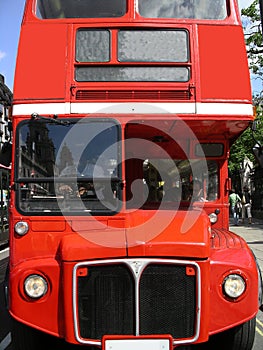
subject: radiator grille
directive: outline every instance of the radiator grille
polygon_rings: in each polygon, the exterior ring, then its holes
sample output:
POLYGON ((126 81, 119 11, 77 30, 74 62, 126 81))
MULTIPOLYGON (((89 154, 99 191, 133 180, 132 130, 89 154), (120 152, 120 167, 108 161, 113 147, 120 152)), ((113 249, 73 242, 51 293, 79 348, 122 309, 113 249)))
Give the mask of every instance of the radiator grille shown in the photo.
POLYGON ((175 338, 187 338, 193 336, 194 331, 195 295, 195 278, 186 275, 185 266, 177 266, 165 265, 167 266, 150 265, 142 275, 140 293, 140 333, 144 335, 153 334, 170 334, 175 338))
POLYGON ((196 274, 186 274, 187 267, 183 265, 169 264, 149 264, 143 271, 139 283, 139 320, 136 319, 136 303, 135 292, 136 286, 134 275, 126 264, 121 264, 87 266, 88 270, 87 276, 77 277, 77 287, 78 313, 78 332, 82 338, 100 340, 103 335, 135 335, 139 321, 139 335, 160 334, 170 334, 176 339, 193 337, 195 333, 196 321, 196 288, 197 278, 196 274))
POLYGON ((105 334, 134 334, 134 298, 133 293, 134 287, 130 272, 125 266, 116 266, 88 267, 88 277, 82 277, 78 279, 78 285, 79 315, 80 333, 83 338, 100 339, 105 334))
POLYGON ((106 101, 119 100, 148 100, 155 101, 164 100, 168 101, 183 100, 190 100, 192 95, 189 89, 185 90, 77 90, 75 100, 86 100, 103 101, 108 100, 106 101))

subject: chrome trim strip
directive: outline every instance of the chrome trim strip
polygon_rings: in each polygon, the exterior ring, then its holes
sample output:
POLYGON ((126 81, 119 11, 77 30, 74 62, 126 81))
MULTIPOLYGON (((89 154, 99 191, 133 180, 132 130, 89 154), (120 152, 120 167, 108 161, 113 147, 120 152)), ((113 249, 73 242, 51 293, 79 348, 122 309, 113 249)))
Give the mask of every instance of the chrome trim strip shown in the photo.
POLYGON ((189 344, 194 342, 198 339, 200 332, 201 306, 201 273, 200 266, 196 262, 190 261, 186 261, 171 259, 159 259, 153 258, 149 259, 145 258, 137 258, 133 259, 129 258, 130 259, 111 259, 96 261, 91 261, 81 262, 76 264, 73 269, 73 291, 72 296, 73 300, 73 308, 74 330, 75 336, 77 341, 82 344, 91 345, 101 346, 102 345, 101 341, 91 340, 86 340, 80 337, 78 330, 79 327, 77 313, 77 283, 76 273, 78 268, 84 266, 104 265, 119 264, 123 264, 127 265, 132 272, 135 279, 136 287, 136 335, 139 335, 139 284, 140 278, 145 268, 150 264, 154 263, 163 264, 186 265, 191 265, 196 267, 197 273, 197 285, 196 326, 196 334, 192 338, 181 340, 174 340, 173 345, 189 344))
POLYGON ((132 272, 135 280, 135 307, 136 327, 136 336, 139 336, 140 322, 139 318, 140 312, 140 307, 139 302, 140 298, 139 291, 140 279, 142 274, 144 270, 148 264, 148 260, 143 262, 140 260, 135 260, 131 261, 127 261, 126 263, 132 272))

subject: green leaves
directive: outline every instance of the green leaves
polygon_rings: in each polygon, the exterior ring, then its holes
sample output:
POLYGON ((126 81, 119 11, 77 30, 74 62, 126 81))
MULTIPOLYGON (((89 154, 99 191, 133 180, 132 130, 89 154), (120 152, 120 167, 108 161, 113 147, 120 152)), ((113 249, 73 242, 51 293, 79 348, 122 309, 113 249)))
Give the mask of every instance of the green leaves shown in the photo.
MULTIPOLYGON (((247 52, 249 65, 251 72, 255 77, 256 74, 256 79, 261 79, 263 83, 263 50, 262 27, 260 21, 260 16, 259 1, 255 0, 248 8, 242 10, 241 12, 245 38, 247 47, 247 52)), ((244 131, 240 137, 235 142, 230 149, 229 170, 233 173, 240 170, 241 165, 246 157, 252 161, 256 166, 257 162, 252 150, 257 142, 263 146, 263 95, 262 92, 253 96, 253 102, 257 112, 257 131, 252 132, 250 128, 244 131)))
POLYGON ((241 10, 241 15, 250 18, 253 22, 257 21, 261 21, 260 20, 259 3, 258 0, 254 0, 254 1, 248 8, 244 9, 241 10))
POLYGON ((258 0, 254 0, 252 4, 247 8, 241 10, 242 20, 243 24, 248 56, 250 69, 251 69, 252 73, 258 75, 263 80, 263 45, 262 30, 262 26, 260 20, 261 18, 260 13, 259 2, 258 0))
POLYGON ((255 142, 253 139, 250 128, 246 129, 242 134, 235 142, 232 146, 230 150, 229 167, 230 172, 232 172, 236 171, 240 169, 240 164, 243 164, 243 162, 246 157, 252 161, 255 162, 255 160, 254 156, 252 152, 252 149, 255 144, 255 142))

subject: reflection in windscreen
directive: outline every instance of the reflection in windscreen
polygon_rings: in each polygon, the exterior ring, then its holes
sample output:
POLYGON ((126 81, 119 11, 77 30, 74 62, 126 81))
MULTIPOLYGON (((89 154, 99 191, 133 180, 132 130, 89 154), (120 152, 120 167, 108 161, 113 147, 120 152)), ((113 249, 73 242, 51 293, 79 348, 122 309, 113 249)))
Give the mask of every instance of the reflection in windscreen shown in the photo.
POLYGON ((226 18, 227 15, 226 0, 161 0, 138 0, 139 12, 141 16, 149 18, 182 18, 205 19, 217 19, 221 20, 226 18))
POLYGON ((18 129, 18 146, 19 152, 18 156, 17 181, 19 185, 19 208, 25 212, 58 212, 63 211, 67 212, 82 211, 116 211, 119 188, 119 127, 114 121, 101 119, 91 120, 82 119, 73 121, 68 125, 62 125, 51 121, 41 120, 32 120, 21 123, 18 129))

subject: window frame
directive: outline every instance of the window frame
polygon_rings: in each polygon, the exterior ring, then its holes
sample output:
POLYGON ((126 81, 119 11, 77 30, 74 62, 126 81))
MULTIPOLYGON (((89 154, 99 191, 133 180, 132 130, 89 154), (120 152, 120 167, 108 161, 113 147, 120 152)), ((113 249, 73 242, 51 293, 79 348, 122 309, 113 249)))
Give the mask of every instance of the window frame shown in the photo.
POLYGON ((108 84, 125 82, 136 83, 156 83, 160 84, 171 83, 177 83, 188 84, 192 79, 191 46, 189 36, 190 36, 189 29, 184 26, 180 26, 174 29, 164 27, 155 29, 156 28, 137 28, 123 29, 122 27, 116 28, 108 28, 75 26, 75 46, 74 69, 74 78, 75 82, 80 84, 85 83, 110 83, 108 84), (186 38, 185 39, 187 60, 170 62, 172 61, 127 61, 120 61, 118 57, 118 36, 121 31, 143 31, 151 32, 158 31, 156 32, 166 31, 181 32, 185 33, 186 38), (110 66, 115 69, 123 67, 124 69, 129 68, 140 67, 138 68, 144 67, 149 70, 154 67, 159 68, 166 67, 169 69, 174 66, 174 69, 185 69, 186 72, 184 78, 180 78, 172 80, 165 80, 147 79, 143 80, 138 79, 110 80, 104 80, 103 78, 90 80, 83 78, 77 78, 77 71, 80 70, 89 69, 89 66, 96 70, 96 65, 98 68, 110 66), (95 30, 93 31, 102 30, 109 31, 110 35, 110 46, 109 51, 110 61, 104 62, 101 60, 94 62, 79 62, 76 55, 77 49, 77 33, 84 30, 90 31, 95 30))

